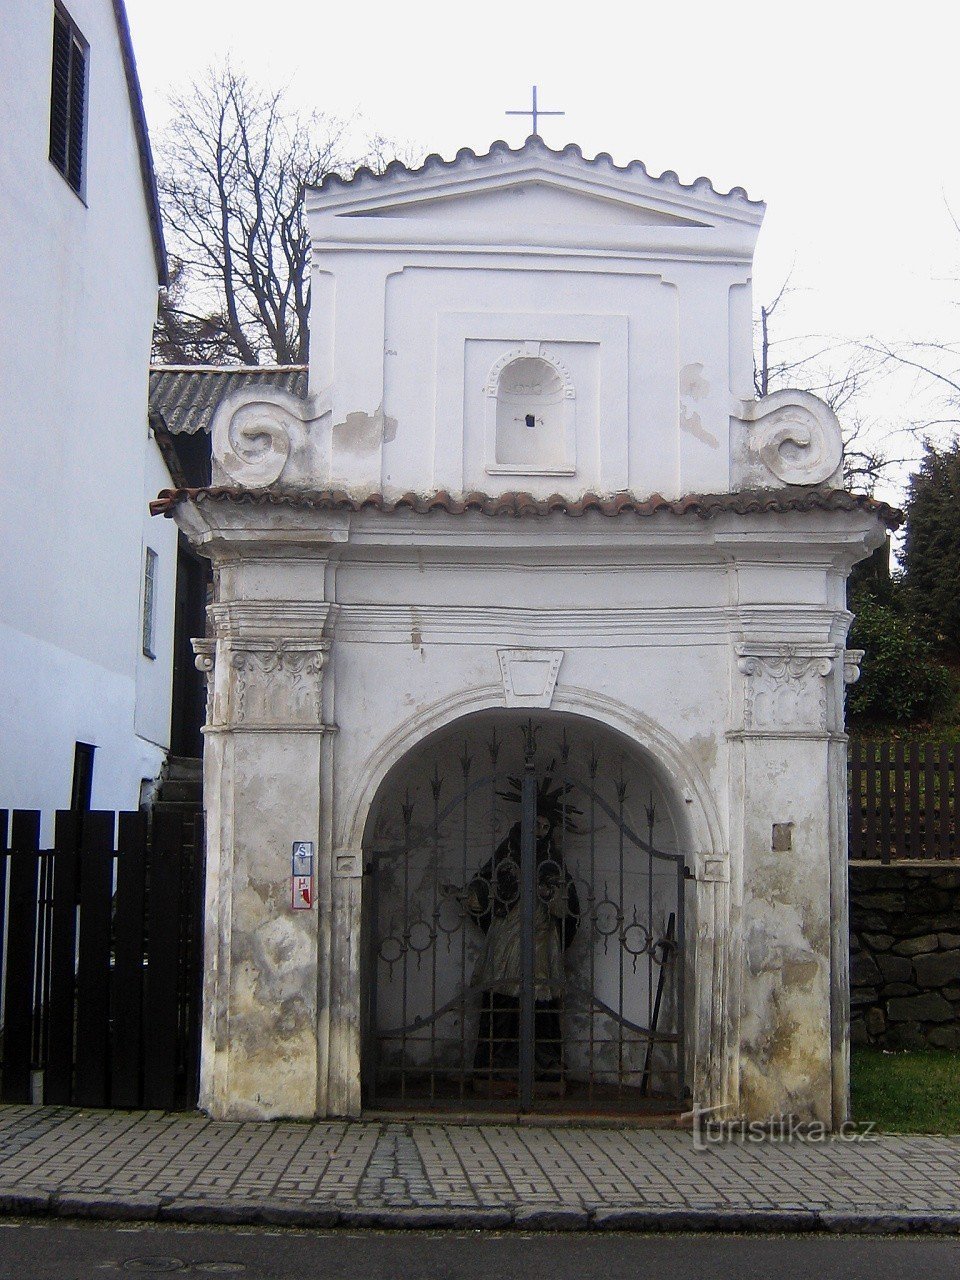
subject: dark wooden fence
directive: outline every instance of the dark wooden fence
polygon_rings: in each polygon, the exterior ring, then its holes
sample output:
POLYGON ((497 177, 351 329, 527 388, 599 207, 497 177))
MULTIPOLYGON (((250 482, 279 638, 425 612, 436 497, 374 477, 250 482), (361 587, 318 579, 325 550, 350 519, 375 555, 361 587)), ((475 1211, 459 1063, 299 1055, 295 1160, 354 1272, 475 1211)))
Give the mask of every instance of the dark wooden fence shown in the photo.
POLYGON ((851 739, 848 749, 849 857, 886 862, 908 859, 960 859, 957 820, 957 791, 960 778, 960 742, 925 743, 873 742, 851 739))
POLYGON ((158 812, 149 824, 144 812, 57 812, 53 849, 40 849, 40 813, 0 810, 0 991, 3 1012, 1 1097, 3 1101, 171 1109, 196 1103, 201 982, 203 864, 200 817, 158 812))

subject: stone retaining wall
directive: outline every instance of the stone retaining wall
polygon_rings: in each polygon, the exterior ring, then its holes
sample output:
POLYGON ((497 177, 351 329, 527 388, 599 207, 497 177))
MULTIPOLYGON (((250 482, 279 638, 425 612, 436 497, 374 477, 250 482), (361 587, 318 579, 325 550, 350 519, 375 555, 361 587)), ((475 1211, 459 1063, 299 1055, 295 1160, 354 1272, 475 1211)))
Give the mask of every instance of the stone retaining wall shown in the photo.
POLYGON ((850 863, 851 976, 851 1035, 853 1043, 886 1048, 934 1047, 960 1050, 960 861, 935 863, 905 862, 889 866, 860 862, 850 863))

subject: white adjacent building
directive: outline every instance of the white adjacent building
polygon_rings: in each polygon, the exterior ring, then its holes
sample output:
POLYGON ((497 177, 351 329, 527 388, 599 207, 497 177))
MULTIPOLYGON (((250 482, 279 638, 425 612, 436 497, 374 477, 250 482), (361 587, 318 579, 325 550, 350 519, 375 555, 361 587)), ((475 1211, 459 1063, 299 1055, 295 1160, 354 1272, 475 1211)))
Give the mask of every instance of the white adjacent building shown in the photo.
POLYGON ((169 740, 176 532, 147 516, 147 498, 170 479, 148 428, 147 389, 151 337, 166 261, 145 121, 123 0, 8 0, 0 24, 0 434, 4 459, 0 480, 0 805, 49 809, 75 804, 106 808, 137 807, 142 782, 158 775, 169 740))
POLYGON ((859 656, 847 652, 846 574, 882 540, 890 509, 840 488, 841 440, 836 418, 815 396, 788 391, 753 399, 750 271, 764 206, 733 192, 547 147, 534 135, 522 146, 327 180, 307 197, 313 276, 308 395, 249 385, 224 398, 212 422, 213 484, 159 499, 216 569, 211 635, 194 643, 209 680, 204 777, 208 840, 202 1106, 218 1117, 354 1115, 364 1110, 614 1113, 697 1107, 758 1120, 786 1114, 833 1127, 848 1116, 848 1020, 844 691, 859 656))

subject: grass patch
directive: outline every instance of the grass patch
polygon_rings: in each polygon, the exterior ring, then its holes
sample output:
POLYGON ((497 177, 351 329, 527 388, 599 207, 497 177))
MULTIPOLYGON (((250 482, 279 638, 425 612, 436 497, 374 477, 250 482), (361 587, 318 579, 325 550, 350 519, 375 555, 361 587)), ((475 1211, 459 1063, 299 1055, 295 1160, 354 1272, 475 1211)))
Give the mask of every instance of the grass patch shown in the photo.
POLYGON ((852 1108, 854 1119, 862 1122, 873 1121, 879 1129, 891 1132, 940 1133, 960 1133, 960 1053, 935 1049, 884 1053, 874 1049, 859 1048, 852 1051, 851 1074, 852 1108))

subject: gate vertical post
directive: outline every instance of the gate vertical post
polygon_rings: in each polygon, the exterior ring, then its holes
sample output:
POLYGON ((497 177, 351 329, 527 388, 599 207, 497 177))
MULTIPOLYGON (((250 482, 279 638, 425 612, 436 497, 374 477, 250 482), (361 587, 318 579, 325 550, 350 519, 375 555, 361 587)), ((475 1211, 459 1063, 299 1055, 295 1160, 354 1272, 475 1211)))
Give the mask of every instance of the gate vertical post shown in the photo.
POLYGON ((38 811, 14 810, 10 843, 10 862, 3 1040, 2 1098, 3 1102, 30 1102, 31 1096, 32 1040, 37 901, 39 886, 39 859, 40 815, 38 811))
POLYGON ((520 888, 521 930, 521 986, 519 1043, 519 1098, 521 1111, 529 1111, 532 1105, 535 1045, 535 943, 537 786, 535 768, 533 734, 531 730, 528 735, 521 794, 521 865, 520 888))

